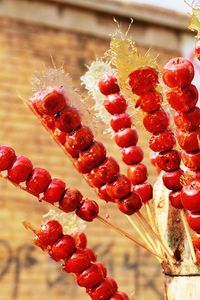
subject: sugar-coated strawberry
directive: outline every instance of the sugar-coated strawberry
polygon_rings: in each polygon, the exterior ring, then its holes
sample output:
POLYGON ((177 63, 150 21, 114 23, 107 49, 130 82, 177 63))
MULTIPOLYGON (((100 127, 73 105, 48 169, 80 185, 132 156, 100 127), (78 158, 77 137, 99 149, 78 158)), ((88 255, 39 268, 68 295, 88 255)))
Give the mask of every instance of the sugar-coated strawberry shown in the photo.
POLYGON ((132 191, 129 195, 122 199, 118 201, 118 206, 120 211, 128 215, 131 215, 138 211, 142 206, 142 202, 140 197, 137 193, 133 192, 132 191))
POLYGON ((162 132, 166 130, 169 124, 169 117, 167 113, 163 110, 162 109, 150 114, 148 114, 146 115, 143 120, 144 128, 145 126, 146 130, 152 133, 158 133, 162 132))
POLYGON ((116 114, 120 114, 125 112, 127 108, 127 103, 124 97, 119 92, 117 93, 108 95, 104 101, 104 106, 109 113, 113 115, 116 114))
POLYGON ((26 187, 28 191, 34 195, 38 196, 41 193, 45 192, 45 191, 50 183, 51 181, 51 177, 50 173, 46 170, 42 168, 34 168, 32 172, 26 183, 26 187))
POLYGON ((140 146, 128 146, 130 147, 123 148, 122 151, 122 159, 127 165, 131 165, 139 163, 143 160, 144 155, 143 151, 140 146))
POLYGON ((95 187, 99 188, 104 185, 104 183, 101 179, 97 178, 97 177, 91 170, 91 172, 86 174, 85 178, 87 182, 90 186, 94 188, 95 187))
POLYGON ((81 286, 87 288, 91 288, 102 282, 104 278, 104 275, 101 268, 96 263, 92 263, 91 265, 80 274, 77 277, 77 281, 80 287, 81 286))
POLYGON ((53 133, 54 137, 58 143, 63 144, 61 145, 65 145, 66 141, 66 132, 61 131, 57 128, 56 128, 53 133))
POLYGON ((56 261, 65 260, 70 258, 73 253, 74 253, 76 248, 75 246, 75 242, 72 236, 70 235, 64 235, 57 241, 53 244, 49 251, 49 253, 52 259, 53 259, 56 261))
POLYGON ((93 221, 98 215, 99 211, 99 207, 95 201, 89 200, 85 200, 85 201, 81 203, 81 204, 76 211, 77 216, 78 216, 82 219, 89 222, 93 221))
POLYGON ((114 114, 111 119, 110 124, 112 128, 115 132, 117 132, 122 129, 126 128, 130 128, 132 123, 131 116, 127 113, 122 113, 120 114, 114 114))
POLYGON ((74 239, 75 243, 75 246, 78 248, 86 248, 87 244, 87 238, 85 233, 81 231, 79 231, 72 234, 72 235, 74 239))
POLYGON ((175 136, 174 138, 174 133, 171 131, 166 131, 156 134, 152 134, 149 140, 149 145, 150 149, 156 152, 161 152, 171 150, 176 143, 175 136))
POLYGON ((182 188, 181 179, 183 175, 183 172, 180 168, 174 171, 169 172, 165 172, 162 178, 163 178, 163 182, 166 187, 171 190, 178 190, 182 188))
POLYGON ((199 144, 198 140, 200 140, 200 129, 197 129, 197 130, 190 132, 186 132, 178 130, 176 133, 176 136, 178 143, 183 150, 187 152, 194 151, 200 150, 199 149, 199 144))
POLYGON ((117 291, 117 289, 115 285, 114 287, 112 280, 111 282, 111 278, 105 278, 103 282, 92 289, 88 289, 87 291, 90 296, 92 299, 93 300, 109 300, 117 291))
POLYGON ((171 151, 163 152, 159 153, 156 157, 156 163, 158 167, 162 170, 167 171, 165 172, 170 172, 179 168, 180 164, 180 155, 178 151, 176 150, 169 150, 171 151))
POLYGON ((139 185, 134 186, 134 192, 138 194, 140 197, 142 201, 142 203, 146 204, 148 201, 152 199, 153 195, 153 189, 151 184, 147 183, 140 183, 142 184, 137 184, 139 185))
POLYGON ((102 186, 103 187, 98 188, 98 195, 100 198, 101 199, 106 201, 107 202, 115 202, 115 200, 110 197, 107 192, 106 184, 102 186))
POLYGON ((68 260, 67 259, 63 265, 63 270, 67 272, 68 273, 80 273, 85 270, 89 265, 90 267, 91 262, 90 258, 88 254, 85 250, 86 249, 78 249, 68 260))
POLYGON ((176 190, 178 191, 173 191, 169 193, 169 200, 172 206, 177 209, 182 209, 183 207, 181 199, 181 190, 176 190))
POLYGON ((138 164, 129 166, 128 165, 127 174, 127 175, 133 185, 135 185, 144 182, 147 178, 147 169, 145 165, 141 163, 138 164))
POLYGON ((160 109, 161 107, 162 98, 162 94, 158 92, 154 91, 150 91, 144 94, 137 100, 136 107, 139 106, 144 112, 151 113, 156 111, 160 109))
POLYGON ((109 299, 112 300, 128 300, 129 299, 127 294, 123 292, 117 292, 114 296, 109 299))
POLYGON ((66 132, 68 133, 76 129, 81 126, 81 122, 79 113, 76 109, 71 107, 67 107, 67 108, 56 116, 55 123, 57 128, 64 132, 66 132))
POLYGON ((92 144, 93 140, 94 137, 92 132, 89 127, 85 126, 82 126, 79 128, 74 132, 70 134, 66 135, 66 144, 67 144, 72 148, 79 151, 83 151, 85 150, 92 144))
POLYGON ((121 130, 115 134, 115 141, 118 146, 122 148, 127 147, 132 145, 136 145, 138 141, 138 135, 136 130, 132 128, 124 128, 126 129, 121 130))
POLYGON ((117 176, 120 170, 119 165, 115 159, 111 157, 108 157, 107 159, 96 168, 91 171, 91 174, 95 176, 96 178, 105 183, 113 181, 117 176))
POLYGON ((200 182, 198 181, 194 181, 190 184, 182 187, 181 196, 182 203, 185 209, 192 211, 200 211, 200 182))
POLYGON ((81 153, 78 159, 76 160, 75 161, 75 165, 80 173, 84 173, 82 174, 88 173, 93 169, 96 167, 105 160, 106 156, 106 150, 102 143, 98 142, 94 142, 91 147, 87 150, 81 153))
POLYGON ((60 239, 63 234, 62 227, 58 221, 54 220, 50 220, 41 226, 41 229, 37 231, 36 232, 35 244, 40 247, 44 250, 45 249, 49 246, 51 246, 59 239, 60 239))
POLYGON ((141 95, 146 93, 149 91, 154 89, 158 83, 158 73, 156 69, 148 66, 145 66, 131 72, 128 76, 128 82, 134 94, 141 95))
POLYGON ((194 68, 192 63, 187 59, 180 57, 179 57, 171 59, 163 68, 163 73, 162 77, 165 84, 170 87, 173 88, 183 88, 191 84, 192 81, 194 76, 194 68))
POLYGON ((186 166, 190 169, 196 171, 200 170, 200 151, 193 152, 187 153, 189 152, 182 151, 181 154, 181 158, 185 166, 186 166))
POLYGON ((184 113, 180 113, 176 112, 174 116, 174 121, 178 129, 182 131, 192 131, 197 130, 200 124, 200 108, 196 107, 195 108, 191 110, 184 113))
POLYGON ((56 179, 52 179, 52 180, 48 186, 48 187, 44 193, 44 197, 43 200, 52 204, 59 201, 63 195, 65 190, 65 182, 63 180, 55 178, 56 179))
POLYGON ((116 74, 114 72, 110 72, 105 74, 100 77, 98 85, 99 87, 100 92, 105 95, 108 95, 119 92, 120 89, 118 84, 117 81, 116 74))
POLYGON ((131 183, 129 179, 124 175, 118 175, 118 177, 112 182, 107 184, 106 186, 106 190, 109 196, 113 199, 121 199, 128 195, 130 193, 131 189, 131 183))
POLYGON ((82 194, 76 189, 74 189, 68 188, 65 192, 63 196, 59 202, 59 208, 62 210, 66 212, 72 212, 76 210, 80 204, 83 198, 82 194))
POLYGON ((191 229, 200 234, 200 211, 194 212, 187 210, 186 211, 186 218, 189 225, 191 229))
POLYGON ((5 145, 1 145, 3 146, 0 146, 0 171, 3 171, 9 168, 12 164, 16 158, 16 156, 15 151, 10 147, 5 145))
POLYGON ((200 234, 196 233, 197 232, 192 232, 192 239, 193 245, 195 248, 196 249, 200 250, 200 234))
POLYGON ((8 177, 12 182, 17 183, 23 182, 27 180, 31 173, 33 169, 33 166, 31 161, 27 158, 23 156, 18 156, 13 162, 8 171, 8 177))
POLYGON ((167 92, 166 97, 168 102, 171 106, 174 109, 179 112, 186 112, 194 108, 198 100, 198 92, 197 88, 193 85, 190 85, 182 89, 171 89, 171 90, 167 92))

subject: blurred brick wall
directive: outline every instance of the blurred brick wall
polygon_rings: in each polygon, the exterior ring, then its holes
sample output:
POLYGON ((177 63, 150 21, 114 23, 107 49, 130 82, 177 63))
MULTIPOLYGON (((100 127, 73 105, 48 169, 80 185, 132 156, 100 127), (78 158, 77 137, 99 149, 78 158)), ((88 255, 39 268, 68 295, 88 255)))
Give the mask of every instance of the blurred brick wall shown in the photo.
MULTIPOLYGON (((65 31, 18 22, 10 19, 2 18, 0 22, 0 115, 1 121, 0 138, 1 144, 7 144, 15 148, 17 153, 28 156, 36 166, 44 167, 51 171, 53 176, 63 178, 72 186, 78 186, 85 196, 95 196, 87 187, 77 172, 73 170, 70 163, 48 134, 41 126, 39 122, 26 106, 20 98, 27 99, 31 94, 31 79, 34 73, 44 69, 44 66, 52 65, 51 55, 58 67, 63 64, 66 71, 70 73, 76 86, 80 87, 79 78, 86 69, 84 65, 90 63, 97 56, 101 56, 109 45, 109 41, 91 36, 65 31)), ((13 299, 26 300, 69 300, 73 298, 77 300, 88 299, 83 289, 77 287, 71 276, 67 276, 59 271, 59 266, 48 259, 47 254, 43 253, 32 245, 30 233, 25 231, 21 223, 25 219, 36 225, 40 225, 42 216, 51 206, 39 203, 31 196, 13 187, 8 182, 0 180, 0 202, 1 206, 0 219, 0 283, 1 287, 0 300, 9 300, 13 299)), ((150 299, 157 300, 162 299, 163 290, 161 273, 157 262, 148 254, 109 230, 96 221, 89 225, 87 230, 89 234, 89 246, 93 247, 99 255, 99 260, 103 261, 109 270, 109 274, 114 276, 118 282, 121 290, 131 293, 135 291, 138 300, 150 299)), ((131 231, 132 230, 125 217, 119 214, 115 208, 102 203, 101 208, 103 217, 108 210, 112 221, 117 219, 117 225, 131 231)), ((154 50, 160 53, 159 60, 161 65, 177 53, 169 52, 159 49, 154 50)), ((119 157, 118 151, 108 138, 104 136, 104 141, 107 145, 110 153, 119 157)), ((145 135, 140 140, 140 145, 146 146, 145 135)), ((147 49, 141 48, 141 52, 147 49)), ((155 175, 152 169, 150 173, 155 175)))

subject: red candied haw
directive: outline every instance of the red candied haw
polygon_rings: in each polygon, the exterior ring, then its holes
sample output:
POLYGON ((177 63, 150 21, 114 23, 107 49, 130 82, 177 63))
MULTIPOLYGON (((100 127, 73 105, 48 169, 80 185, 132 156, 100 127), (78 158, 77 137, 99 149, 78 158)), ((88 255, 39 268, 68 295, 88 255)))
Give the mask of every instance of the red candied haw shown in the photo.
POLYGON ((179 88, 183 88, 187 86, 192 82, 194 75, 194 69, 193 65, 190 61, 186 59, 181 57, 171 59, 163 68, 163 73, 162 77, 165 84, 169 87, 174 88, 178 87, 179 88))
POLYGON ((70 188, 66 190, 62 198, 59 202, 59 208, 64 211, 67 212, 71 212, 75 211, 80 204, 83 198, 82 194, 76 189, 72 189, 70 188))
POLYGON ((184 151, 182 151, 181 154, 181 158, 185 166, 186 166, 190 169, 195 171, 200 170, 200 151, 192 152, 188 153, 184 151))
POLYGON ((11 166, 10 167, 8 171, 8 177, 12 182, 17 183, 23 182, 27 180, 27 179, 30 175, 33 169, 33 166, 31 161, 27 158, 23 156, 18 156, 11 166))
POLYGON ((78 285, 87 288, 91 288, 102 282, 104 278, 104 275, 100 266, 97 265, 99 264, 93 263, 91 265, 80 274, 77 277, 77 279, 78 285))
POLYGON ((141 95, 146 93, 149 91, 154 89, 158 83, 158 73, 156 69, 148 66, 144 66, 146 67, 142 67, 132 72, 128 75, 128 82, 134 94, 141 95))
POLYGON ((152 134, 149 140, 149 145, 150 149, 156 152, 161 152, 171 150, 176 143, 175 136, 174 138, 174 133, 171 131, 166 131, 156 134, 152 134))
POLYGON ((129 299, 127 294, 123 292, 118 292, 111 298, 109 299, 112 300, 128 300, 129 299))
POLYGON ((72 107, 69 107, 67 108, 56 116, 55 121, 56 127, 62 131, 65 132, 69 133, 70 132, 77 129, 77 128, 81 126, 81 121, 79 113, 76 109, 72 107))
POLYGON ((155 133, 159 133, 165 131, 167 128, 169 124, 169 117, 167 113, 163 110, 162 109, 160 110, 150 114, 148 114, 144 117, 143 122, 144 126, 146 129, 148 131, 155 134, 155 133))
POLYGON ((102 143, 98 142, 94 142, 91 147, 87 150, 81 153, 78 159, 76 160, 75 161, 75 165, 80 173, 84 173, 82 174, 88 173, 93 169, 96 167, 105 160, 106 156, 106 150, 102 143))
POLYGON ((112 129, 116 132, 117 132, 122 129, 126 128, 130 128, 132 123, 131 116, 127 113, 123 113, 121 114, 117 114, 113 115, 111 120, 110 122, 112 129))
POLYGON ((124 148, 132 145, 136 145, 138 141, 138 135, 136 130, 132 128, 126 128, 116 133, 115 134, 115 141, 118 146, 122 148, 124 148))
POLYGON ((151 113, 156 111, 160 109, 161 107, 162 98, 162 94, 155 91, 149 91, 143 95, 137 100, 136 107, 139 106, 144 112, 151 113))
POLYGON ((195 56, 199 61, 200 59, 200 41, 198 40, 195 47, 195 56))
POLYGON ((200 234, 200 211, 194 212, 187 210, 186 211, 186 218, 189 225, 191 229, 200 234))
POLYGON ((136 146, 130 146, 126 148, 123 148, 122 151, 122 160, 128 165, 136 164, 141 162, 143 160, 144 154, 141 148, 142 147, 136 146))
POLYGON ((117 93, 108 95, 104 101, 104 106, 109 113, 113 115, 116 114, 120 114, 125 112, 127 108, 127 103, 124 97, 119 92, 117 93))
POLYGON ((55 118, 53 116, 45 115, 43 116, 42 117, 42 122, 46 125, 49 130, 53 131, 55 128, 55 118))
POLYGON ((118 174, 120 169, 119 165, 115 159, 111 157, 108 157, 105 161, 96 168, 91 171, 91 174, 101 181, 105 183, 108 183, 114 180, 118 174))
POLYGON ((108 195, 106 185, 104 185, 98 189, 98 195, 101 199, 106 201, 107 202, 115 202, 115 200, 113 199, 108 195))
POLYGON ((48 187, 44 193, 44 196, 43 200, 52 204, 59 201, 64 193, 65 189, 65 182, 63 180, 55 178, 50 183, 48 187))
POLYGON ((44 192, 47 188, 51 181, 51 177, 50 173, 46 170, 42 168, 34 168, 32 172, 26 183, 26 187, 28 192, 32 193, 34 195, 38 196, 39 194, 44 192))
POLYGON ((52 259, 54 259, 55 261, 66 260, 64 259, 69 259, 73 253, 74 253, 76 248, 75 246, 75 242, 72 236, 68 235, 63 235, 59 240, 54 243, 49 251, 49 253, 52 259))
POLYGON ((198 129, 195 131, 189 132, 185 132, 178 130, 176 134, 176 136, 178 143, 183 150, 187 152, 199 150, 199 141, 197 140, 200 140, 200 130, 198 129))
POLYGON ((131 183, 129 179, 124 175, 121 175, 121 174, 111 183, 107 183, 106 188, 106 190, 109 196, 113 199, 119 199, 123 198, 129 194, 131 190, 131 183))
POLYGON ((174 116, 174 121, 178 129, 179 129, 182 131, 192 131, 197 130, 200 124, 200 108, 196 107, 195 108, 187 112, 183 113, 178 113, 176 112, 174 116))
POLYGON ((76 149, 71 147, 66 143, 65 142, 64 147, 65 149, 69 155, 73 158, 78 158, 79 156, 79 152, 80 154, 79 150, 76 149))
POLYGON ((65 144, 66 140, 66 133, 61 131, 57 128, 56 128, 53 133, 55 138, 57 141, 58 142, 63 145, 65 144))
POLYGON ((101 270, 103 274, 104 277, 108 276, 107 275, 107 270, 103 264, 98 262, 96 262, 96 266, 97 264, 98 266, 101 270))
POLYGON ((181 199, 181 190, 177 190, 179 191, 173 191, 169 193, 169 199, 172 206, 177 209, 182 209, 183 207, 181 199))
POLYGON ((152 199, 153 195, 153 189, 151 184, 147 183, 140 183, 142 184, 137 184, 139 185, 134 186, 134 192, 138 194, 140 197, 142 201, 142 203, 146 204, 148 201, 152 199))
POLYGON ((84 232, 76 232, 72 234, 73 240, 74 238, 76 248, 86 248, 87 244, 87 238, 84 232))
POLYGON ((79 151, 83 151, 85 150, 92 144, 93 140, 94 137, 92 132, 89 127, 85 126, 82 126, 74 132, 73 133, 66 136, 66 145, 67 143, 70 147, 79 151))
POLYGON ((99 212, 99 207, 95 201, 89 200, 85 200, 76 211, 77 216, 78 216, 82 219, 89 222, 93 221, 97 216, 99 212))
POLYGON ((138 211, 142 206, 142 202, 140 197, 137 193, 133 192, 132 191, 129 195, 122 199, 118 201, 118 206, 120 211, 128 215, 131 215, 138 211))
POLYGON ((84 249, 85 253, 89 256, 91 262, 96 262, 97 256, 91 248, 86 248, 84 249))
POLYGON ((193 211, 200 211, 200 182, 196 181, 194 181, 190 184, 185 186, 183 186, 181 193, 181 198, 183 206, 188 210, 193 211))
POLYGON ((147 169, 145 165, 140 163, 140 164, 133 165, 128 167, 127 174, 128 177, 133 185, 135 185, 144 182, 147 178, 147 169))
POLYGON ((10 147, 5 145, 1 145, 3 146, 0 146, 0 171, 3 171, 7 169, 11 166, 13 162, 16 158, 16 156, 15 151, 10 147))
POLYGON ((170 172, 179 168, 180 162, 180 155, 178 151, 176 150, 170 150, 170 151, 159 153, 156 157, 156 163, 158 167, 162 170, 167 171, 165 172, 170 172))
POLYGON ((45 249, 49 246, 51 246, 59 239, 60 239, 63 234, 62 227, 60 223, 58 221, 54 220, 50 220, 41 226, 41 229, 35 232, 36 236, 35 240, 35 244, 40 247, 44 250, 45 249))
POLYGON ((90 173, 86 174, 85 178, 88 183, 91 187, 96 187, 98 188, 104 185, 104 182, 98 178, 97 178, 95 174, 92 173, 92 170, 90 173))
POLYGON ((163 177, 163 182, 166 187, 171 190, 178 190, 182 188, 181 180, 182 174, 183 176, 183 172, 180 168, 176 170, 171 172, 167 172, 163 175, 162 179, 163 177))
POLYGON ((190 184, 194 181, 200 181, 200 171, 195 171, 197 172, 193 171, 187 170, 184 172, 183 179, 184 185, 188 185, 190 184))
POLYGON ((105 278, 103 282, 92 289, 88 289, 87 293, 88 293, 93 300, 100 300, 98 299, 104 300, 108 300, 117 292, 117 288, 113 283, 113 278, 111 282, 111 278, 105 278))
POLYGON ((68 260, 67 259, 63 265, 63 270, 67 272, 68 273, 80 273, 85 270, 89 265, 90 267, 91 262, 90 258, 87 252, 85 250, 87 249, 78 249, 68 260))
POLYGON ((113 72, 111 73, 107 73, 100 77, 98 85, 99 87, 100 92, 105 95, 108 95, 119 92, 120 90, 119 86, 117 82, 116 74, 113 72))
POLYGON ((193 245, 196 249, 200 250, 200 234, 196 233, 197 232, 192 232, 192 239, 193 245))
POLYGON ((167 92, 166 96, 167 98, 168 103, 170 104, 172 108, 179 112, 186 112, 194 108, 198 100, 198 92, 197 88, 193 85, 191 85, 182 89, 173 89, 167 92))

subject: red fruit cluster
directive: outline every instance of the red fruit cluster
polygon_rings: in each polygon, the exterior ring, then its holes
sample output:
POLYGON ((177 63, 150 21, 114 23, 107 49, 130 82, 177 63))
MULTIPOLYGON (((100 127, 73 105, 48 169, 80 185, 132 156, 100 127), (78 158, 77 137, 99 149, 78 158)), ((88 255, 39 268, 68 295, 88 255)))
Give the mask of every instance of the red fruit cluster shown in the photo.
POLYGON ((82 232, 78 232, 71 235, 63 234, 63 229, 59 222, 55 220, 50 220, 41 226, 41 230, 35 231, 35 244, 44 250, 48 251, 51 258, 57 262, 62 262, 63 271, 69 273, 73 273, 78 285, 85 288, 89 296, 94 300, 109 300, 113 299, 117 300, 129 300, 127 294, 118 291, 118 286, 114 279, 107 277, 107 271, 103 264, 96 261, 96 256, 92 249, 87 248, 87 240, 86 235, 82 232))

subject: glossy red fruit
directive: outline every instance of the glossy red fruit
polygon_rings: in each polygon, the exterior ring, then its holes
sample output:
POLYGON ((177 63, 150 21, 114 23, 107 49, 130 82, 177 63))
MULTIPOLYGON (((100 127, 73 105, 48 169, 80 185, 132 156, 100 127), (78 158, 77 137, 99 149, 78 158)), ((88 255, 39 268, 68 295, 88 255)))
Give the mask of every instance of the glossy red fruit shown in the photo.
POLYGON ((85 233, 84 232, 80 232, 81 231, 77 232, 74 232, 76 233, 72 234, 73 237, 75 242, 75 246, 78 248, 82 248, 82 249, 86 248, 87 244, 87 238, 85 233))
POLYGON ((132 145, 136 145, 138 141, 138 135, 136 130, 132 128, 126 128, 120 131, 115 134, 115 141, 118 146, 122 148, 124 148, 132 145))
POLYGON ((87 291, 90 296, 92 299, 93 300, 108 300, 117 292, 117 288, 116 287, 111 280, 111 278, 105 278, 103 282, 97 286, 92 289, 88 289, 87 291))
POLYGON ((55 123, 57 128, 64 132, 66 132, 68 133, 76 129, 81 126, 81 121, 79 113, 76 109, 72 107, 69 107, 67 108, 56 116, 55 123))
POLYGON ((196 171, 200 170, 200 151, 193 152, 187 153, 189 152, 182 151, 181 154, 181 158, 185 166, 194 171, 196 171))
POLYGON ((68 188, 65 192, 63 196, 59 202, 59 208, 65 212, 72 212, 76 210, 80 204, 83 198, 82 194, 76 189, 74 189, 68 188))
POLYGON ((91 147, 87 150, 81 153, 78 159, 76 160, 75 161, 75 165, 80 173, 84 173, 82 174, 88 173, 91 171, 101 163, 105 160, 106 156, 106 150, 102 143, 98 142, 94 142, 91 147))
POLYGON ((76 248, 75 246, 75 242, 72 236, 68 235, 63 235, 59 240, 54 243, 49 251, 49 253, 52 259, 53 259, 56 261, 65 260, 70 258, 73 253, 74 253, 76 248))
POLYGON ((127 170, 127 175, 133 185, 135 185, 144 182, 147 178, 147 169, 145 165, 140 163, 138 164, 129 166, 127 170))
POLYGON ((147 202, 153 198, 153 189, 151 184, 147 183, 143 183, 136 185, 134 188, 134 192, 137 193, 140 197, 142 201, 142 203, 146 204, 147 202))
POLYGON ((199 61, 200 59, 200 44, 199 40, 198 40, 195 47, 195 56, 199 61))
POLYGON ((45 249, 49 246, 51 246, 59 239, 60 239, 63 234, 62 227, 58 221, 54 220, 50 220, 41 226, 41 229, 37 231, 36 232, 35 244, 40 247, 44 250, 45 249))
POLYGON ((157 70, 151 67, 147 66, 143 67, 142 67, 132 72, 128 75, 128 82, 134 94, 141 95, 146 93, 149 91, 154 89, 158 83, 158 74, 157 70))
POLYGON ((115 200, 110 197, 107 192, 106 184, 104 185, 98 189, 98 195, 100 198, 101 199, 106 201, 107 202, 115 202, 115 200))
POLYGON ((149 114, 148 114, 144 117, 143 122, 144 126, 146 129, 148 131, 155 134, 155 133, 159 133, 165 131, 167 128, 169 124, 169 117, 167 113, 163 110, 160 110, 153 113, 149 114))
POLYGON ((99 188, 100 187, 104 185, 104 182, 95 176, 96 175, 92 173, 92 170, 90 173, 86 174, 85 178, 87 182, 90 186, 94 188, 95 187, 99 188))
POLYGON ((122 159, 127 165, 131 165, 139 163, 143 160, 144 154, 140 146, 130 146, 126 148, 123 148, 122 151, 122 159))
POLYGON ((192 64, 189 60, 186 59, 181 57, 171 59, 163 68, 163 73, 162 77, 165 84, 170 87, 173 88, 183 88, 187 86, 192 82, 194 75, 194 68, 192 64))
POLYGON ((96 168, 91 171, 91 174, 101 181, 101 182, 105 183, 113 181, 117 176, 119 172, 120 168, 119 165, 115 159, 111 157, 108 157, 105 161, 96 168))
POLYGON ((196 249, 200 250, 200 234, 196 233, 197 232, 192 232, 192 239, 193 245, 195 248, 196 249))
POLYGON ((85 250, 86 249, 78 249, 68 260, 67 259, 63 265, 63 270, 67 272, 68 273, 79 273, 83 272, 86 268, 90 266, 91 262, 90 258, 88 254, 85 250))
POLYGON ((85 150, 92 144, 93 140, 94 137, 92 132, 89 127, 85 126, 82 126, 74 132, 70 134, 66 135, 66 144, 70 145, 68 146, 78 151, 83 151, 85 150))
POLYGON ((96 262, 97 256, 91 248, 86 248, 84 249, 85 253, 89 256, 91 262, 96 262))
POLYGON ((55 178, 50 183, 48 187, 44 193, 44 197, 43 200, 52 204, 59 201, 63 195, 65 190, 65 182, 63 180, 55 178))
POLYGON ((42 117, 42 122, 46 125, 48 129, 52 131, 55 130, 55 118, 54 116, 44 115, 42 117))
POLYGON ((33 166, 31 161, 27 158, 23 156, 18 156, 13 162, 8 171, 8 177, 12 182, 17 183, 23 182, 27 180, 27 179, 30 175, 33 169, 33 166))
POLYGON ((165 186, 166 187, 171 190, 178 190, 182 188, 181 179, 182 175, 183 177, 183 172, 180 168, 174 171, 170 172, 165 172, 162 178, 163 178, 163 182, 165 186))
POLYGON ((112 300, 128 300, 129 299, 127 294, 123 292, 117 292, 114 296, 109 299, 112 300))
POLYGON ((175 136, 174 138, 174 133, 171 131, 166 131, 156 134, 152 134, 149 140, 149 145, 150 149, 156 152, 161 152, 171 150, 176 143, 175 136))
POLYGON ((195 108, 187 112, 183 113, 178 113, 176 112, 174 116, 174 121, 178 129, 182 131, 192 131, 197 130, 200 124, 200 108, 196 107, 195 108))
POLYGON ((185 132, 178 130, 176 134, 176 136, 178 143, 183 150, 187 152, 194 151, 200 150, 199 149, 199 144, 198 140, 200 140, 200 130, 198 129, 195 131, 189 132, 185 132))
POLYGON ((120 114, 125 112, 127 108, 127 103, 124 97, 119 92, 117 93, 108 95, 104 101, 104 106, 107 111, 111 114, 113 115, 116 114, 120 114))
POLYGON ((5 145, 1 145, 3 146, 0 146, 0 171, 3 171, 9 168, 12 164, 16 158, 16 156, 15 151, 10 147, 5 145))
POLYGON ((76 211, 77 216, 78 216, 82 219, 89 222, 93 221, 97 216, 99 212, 99 207, 95 201, 89 200, 85 200, 76 211))
POLYGON ((169 193, 169 199, 172 206, 177 209, 182 209, 183 207, 181 199, 181 190, 177 190, 179 191, 173 191, 169 193))
POLYGON ((193 211, 200 211, 200 182, 196 181, 194 181, 190 184, 185 186, 183 186, 181 193, 181 198, 183 206, 188 210, 193 211))
POLYGON ((126 128, 130 128, 132 123, 131 116, 127 113, 123 113, 121 114, 116 114, 112 116, 110 123, 111 126, 114 131, 117 132, 122 129, 126 128))
POLYGON ((58 143, 63 144, 61 145, 65 145, 66 139, 66 133, 61 131, 57 128, 56 128, 53 133, 54 136, 58 143))
POLYGON ((187 210, 186 211, 186 218, 189 225, 191 229, 200 234, 200 211, 194 212, 187 210))
POLYGON ((117 81, 116 74, 113 72, 109 73, 107 73, 100 77, 98 85, 99 87, 100 92, 105 95, 108 95, 119 92, 120 89, 118 84, 117 81))
POLYGON ((130 193, 131 189, 131 183, 129 179, 125 176, 120 174, 112 183, 108 183, 106 186, 106 190, 109 196, 113 199, 121 199, 128 195, 130 193))
POLYGON ((193 85, 190 85, 182 89, 173 89, 167 92, 166 97, 168 102, 171 106, 174 109, 179 112, 183 112, 182 113, 189 111, 189 110, 194 108, 198 100, 198 92, 197 88, 193 85))
MULTIPOLYGON (((80 151, 75 148, 70 147, 69 144, 65 143, 64 146, 65 149, 67 153, 68 154, 73 158, 78 158, 79 156, 80 151)), ((66 139, 65 140, 66 142, 66 139)))
POLYGON ((128 215, 131 215, 138 211, 142 206, 142 202, 140 197, 137 193, 133 192, 132 191, 129 195, 122 199, 118 201, 118 207, 120 211, 128 215))
POLYGON ((158 167, 162 170, 167 171, 165 172, 170 172, 179 168, 180 164, 180 155, 178 151, 176 150, 170 150, 170 151, 159 153, 156 157, 156 163, 158 167))
POLYGON ((144 112, 151 113, 156 111, 160 109, 161 107, 161 103, 163 99, 162 96, 162 94, 155 91, 149 91, 143 95, 137 100, 136 107, 139 106, 144 112))
POLYGON ((50 173, 46 170, 42 168, 34 168, 32 172, 26 183, 26 187, 28 192, 32 193, 32 194, 37 196, 41 193, 45 192, 45 191, 50 183, 51 181, 51 177, 50 173))
POLYGON ((95 263, 92 263, 91 265, 80 274, 78 275, 77 279, 78 285, 87 288, 91 288, 104 281, 104 275, 102 271, 102 268, 95 263))
POLYGON ((183 179, 184 185, 188 185, 192 183, 194 181, 200 181, 200 171, 195 171, 187 170, 184 172, 183 179))

